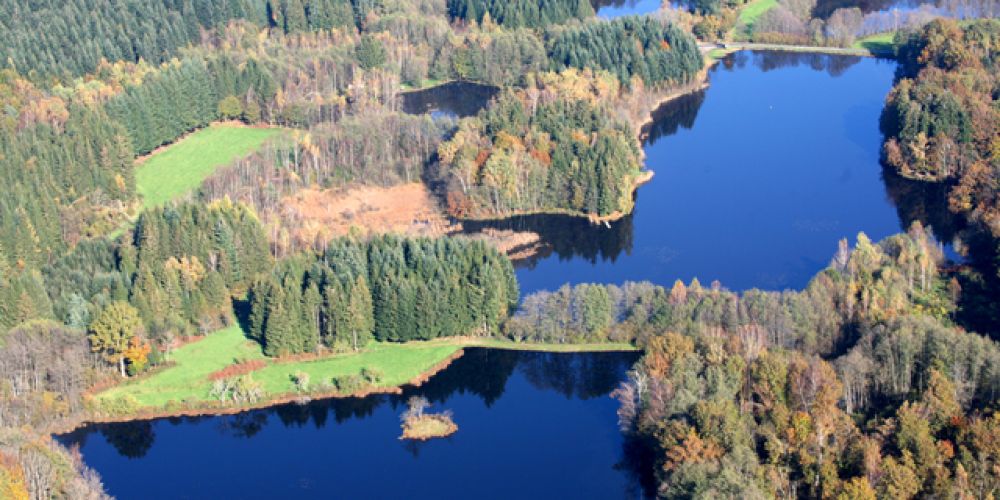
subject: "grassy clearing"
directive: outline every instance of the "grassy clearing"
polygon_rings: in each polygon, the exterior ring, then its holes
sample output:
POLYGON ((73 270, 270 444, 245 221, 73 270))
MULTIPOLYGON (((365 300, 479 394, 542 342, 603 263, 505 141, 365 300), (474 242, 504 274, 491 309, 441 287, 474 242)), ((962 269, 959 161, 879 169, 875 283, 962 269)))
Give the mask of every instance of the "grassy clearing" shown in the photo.
POLYGON ((360 353, 346 353, 311 361, 276 363, 253 373, 254 380, 261 382, 266 394, 280 394, 293 392, 295 388, 289 376, 298 372, 308 373, 312 386, 340 377, 359 375, 363 368, 378 370, 383 375, 377 387, 393 387, 402 385, 418 377, 459 350, 460 346, 456 344, 441 344, 426 342, 410 342, 405 344, 385 343, 373 343, 360 353))
POLYGON ((895 45, 894 40, 895 32, 888 32, 868 36, 855 41, 852 47, 868 50, 873 53, 893 53, 895 49, 895 45))
POLYGON ((197 131, 159 152, 155 153, 137 168, 136 173, 137 188, 145 208, 161 205, 198 187, 204 179, 216 169, 250 153, 260 147, 264 141, 282 132, 282 129, 266 128, 252 128, 227 125, 213 125, 197 131))
POLYGON ((207 378, 210 374, 231 364, 237 359, 247 360, 265 359, 258 344, 248 340, 238 326, 232 326, 209 335, 202 339, 180 347, 170 354, 169 359, 174 365, 150 376, 114 387, 97 395, 97 399, 114 399, 128 395, 135 398, 143 407, 162 407, 169 401, 206 400, 211 385, 207 378))
POLYGON ((720 60, 724 58, 730 54, 737 51, 736 49, 714 48, 709 51, 706 55, 710 61, 715 60, 720 60))
POLYGON ((766 12, 778 4, 777 0, 753 0, 740 11, 737 23, 737 28, 743 35, 748 36, 752 31, 754 23, 766 12))
MULTIPOLYGON (((533 344, 517 343, 500 339, 456 338, 404 343, 371 343, 363 352, 339 354, 307 361, 269 361, 266 366, 252 372, 253 379, 262 385, 265 400, 294 392, 296 388, 291 376, 299 372, 309 374, 311 390, 319 390, 335 378, 361 375, 362 368, 381 372, 380 388, 396 387, 414 380, 451 356, 461 348, 474 346, 509 349, 557 352, 610 351, 635 350, 630 344, 533 344)), ((213 401, 209 394, 212 386, 209 375, 237 362, 266 359, 256 343, 247 339, 237 325, 219 331, 177 349, 168 358, 174 365, 156 373, 109 389, 95 396, 98 401, 111 401, 125 398, 134 399, 142 409, 161 409, 171 404, 196 404, 213 401)))

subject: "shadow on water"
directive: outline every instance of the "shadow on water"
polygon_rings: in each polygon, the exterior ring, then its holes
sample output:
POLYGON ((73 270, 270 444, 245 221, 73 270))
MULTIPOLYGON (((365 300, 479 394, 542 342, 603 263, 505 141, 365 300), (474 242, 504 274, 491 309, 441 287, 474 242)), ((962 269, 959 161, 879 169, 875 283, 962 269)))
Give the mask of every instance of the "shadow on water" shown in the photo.
POLYGON ((824 72, 828 75, 835 78, 841 76, 849 69, 862 61, 862 57, 800 52, 782 51, 746 51, 733 54, 723 60, 722 67, 728 70, 737 69, 742 69, 750 65, 764 72, 797 67, 807 67, 815 71, 824 72))
POLYGON ((632 247, 634 213, 608 225, 596 225, 584 218, 561 215, 535 215, 519 216, 506 219, 482 221, 463 221, 463 232, 473 234, 488 228, 506 230, 534 232, 540 235, 545 245, 539 252, 527 258, 515 262, 515 267, 522 269, 533 269, 540 261, 548 259, 555 255, 561 260, 579 258, 592 263, 607 261, 613 263, 623 254, 627 255, 631 253, 632 247))

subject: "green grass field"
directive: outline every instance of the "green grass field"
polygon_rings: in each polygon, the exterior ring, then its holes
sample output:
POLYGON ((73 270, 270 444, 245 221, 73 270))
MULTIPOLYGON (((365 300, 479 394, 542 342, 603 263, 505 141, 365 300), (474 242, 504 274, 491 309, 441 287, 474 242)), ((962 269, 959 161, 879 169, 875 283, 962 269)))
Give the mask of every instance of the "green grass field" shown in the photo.
POLYGON ((874 53, 893 53, 895 49, 894 38, 896 32, 888 32, 868 36, 855 41, 852 47, 866 49, 874 53))
POLYGON ((753 0, 740 11, 737 23, 737 30, 742 32, 743 35, 747 36, 752 32, 753 24, 766 12, 777 5, 777 0, 753 0))
MULTIPOLYGON (((295 388, 290 376, 298 372, 309 373, 312 389, 318 389, 321 383, 330 383, 333 378, 360 374, 363 368, 374 369, 383 373, 379 387, 395 387, 411 381, 441 362, 463 347, 470 346, 561 352, 635 350, 627 344, 521 344, 499 339, 439 339, 434 341, 399 343, 372 343, 363 352, 331 355, 325 358, 307 361, 281 362, 270 361, 267 366, 252 372, 253 379, 261 384, 265 392, 265 400, 294 392, 295 388)), ((211 334, 202 339, 178 348, 168 358, 174 365, 152 375, 111 388, 95 396, 98 401, 109 401, 132 397, 142 409, 162 409, 170 403, 201 403, 211 401, 209 375, 237 361, 266 359, 256 343, 247 339, 237 325, 211 334)))
POLYGON ((265 140, 281 133, 282 129, 268 128, 252 128, 223 125, 213 125, 193 133, 176 143, 153 155, 137 168, 136 173, 137 188, 145 208, 158 206, 187 193, 198 187, 204 179, 216 169, 250 153, 260 147, 265 140))

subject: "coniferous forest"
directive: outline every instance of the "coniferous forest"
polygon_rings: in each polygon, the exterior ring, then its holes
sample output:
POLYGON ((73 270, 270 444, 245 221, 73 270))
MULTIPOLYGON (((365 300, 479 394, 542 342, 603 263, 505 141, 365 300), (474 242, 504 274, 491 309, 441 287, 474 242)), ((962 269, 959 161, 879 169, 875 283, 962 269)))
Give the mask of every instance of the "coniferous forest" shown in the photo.
MULTIPOLYGON (((462 233, 462 222, 540 213, 630 224, 638 186, 651 178, 640 142, 649 113, 669 97, 703 88, 708 64, 732 64, 707 43, 744 30, 764 34, 802 5, 782 3, 749 27, 736 19, 743 2, 695 2, 647 15, 602 19, 590 0, 0 0, 0 392, 0 498, 106 498, 103 484, 82 458, 48 437, 93 422, 256 407, 273 401, 390 390, 428 375, 401 377, 408 352, 435 353, 425 366, 445 365, 470 345, 570 350, 579 345, 635 348, 643 354, 614 394, 624 439, 648 453, 654 495, 670 498, 994 498, 999 491, 1000 349, 992 337, 1000 320, 1000 196, 999 22, 935 20, 896 31, 892 47, 899 68, 882 112, 883 160, 889 174, 941 186, 963 226, 954 250, 976 257, 957 262, 921 223, 881 241, 842 241, 831 261, 802 290, 731 292, 720 282, 585 284, 523 295, 510 254, 531 246, 462 233), (200 173, 167 168, 152 185, 184 178, 190 187, 164 204, 151 204, 137 172, 210 126, 275 131, 263 144, 200 173), (492 97, 468 117, 406 112, 404 96, 445 82, 490 86, 492 97), (346 209, 335 204, 360 189, 396 196, 397 188, 415 188, 429 201, 402 218, 422 232, 401 234, 373 225, 374 199, 346 209), (157 407, 134 395, 156 397, 164 378, 194 380, 157 407), (196 349, 227 334, 236 340, 206 354, 196 349), (319 365, 338 373, 309 383, 319 365)), ((845 13, 826 21, 826 38, 844 41, 837 27, 845 13)), ((789 40, 808 36, 792 25, 789 40)))

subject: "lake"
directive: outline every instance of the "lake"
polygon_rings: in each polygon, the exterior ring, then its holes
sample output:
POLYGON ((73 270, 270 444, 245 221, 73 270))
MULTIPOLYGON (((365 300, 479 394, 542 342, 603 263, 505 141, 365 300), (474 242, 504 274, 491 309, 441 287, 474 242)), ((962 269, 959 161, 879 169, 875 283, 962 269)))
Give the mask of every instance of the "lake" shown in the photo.
POLYGON ((402 394, 291 404, 234 415, 174 418, 84 427, 57 439, 68 445, 78 444, 87 464, 99 472, 109 493, 123 499, 188 498, 623 498, 648 496, 649 477, 641 477, 638 471, 652 471, 617 430, 616 403, 609 395, 638 357, 638 353, 552 354, 469 348, 464 356, 419 388, 406 388, 402 394), (460 431, 448 438, 419 443, 399 440, 401 415, 411 395, 424 395, 434 404, 428 411, 452 410, 460 431))
POLYGON ((903 225, 889 194, 879 160, 882 140, 878 118, 891 85, 896 63, 880 59, 778 52, 741 52, 728 57, 710 71, 710 88, 674 101, 657 110, 643 145, 647 168, 656 173, 652 181, 638 189, 634 214, 606 227, 593 226, 584 220, 561 216, 531 216, 484 223, 465 223, 473 231, 489 226, 538 232, 549 248, 516 266, 523 293, 557 288, 565 283, 649 281, 669 287, 677 278, 687 282, 696 277, 705 285, 715 280, 732 290, 801 288, 828 263, 842 237, 853 240, 860 231, 877 240, 899 231, 903 225))

